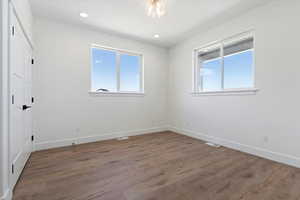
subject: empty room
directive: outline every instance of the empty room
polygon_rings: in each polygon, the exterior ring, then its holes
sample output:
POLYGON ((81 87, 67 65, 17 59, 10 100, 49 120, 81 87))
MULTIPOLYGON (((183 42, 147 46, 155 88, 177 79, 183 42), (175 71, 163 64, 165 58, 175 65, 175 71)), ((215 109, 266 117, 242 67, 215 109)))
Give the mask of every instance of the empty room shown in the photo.
POLYGON ((300 66, 297 55, 300 51, 300 0, 294 0, 0 0, 0 42, 1 46, 0 61, 0 200, 300 200, 300 77, 300 66))

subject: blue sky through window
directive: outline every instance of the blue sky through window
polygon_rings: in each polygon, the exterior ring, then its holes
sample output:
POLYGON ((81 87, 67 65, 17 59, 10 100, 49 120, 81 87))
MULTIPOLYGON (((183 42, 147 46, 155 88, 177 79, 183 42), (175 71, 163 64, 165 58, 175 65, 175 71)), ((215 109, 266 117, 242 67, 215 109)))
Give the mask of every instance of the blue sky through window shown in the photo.
POLYGON ((250 51, 246 51, 241 53, 228 56, 224 58, 224 88, 226 89, 239 88, 249 88, 254 87, 253 82, 253 52, 251 49, 250 51))
POLYGON ((117 83, 116 76, 116 53, 111 51, 104 50, 95 48, 92 48, 92 64, 93 62, 92 71, 92 90, 95 91, 102 88, 102 89, 106 89, 112 92, 116 91, 116 81, 117 83))
POLYGON ((121 55, 120 74, 120 89, 121 91, 132 92, 140 91, 140 60, 139 56, 123 55, 121 55))
POLYGON ((203 63, 202 66, 201 71, 202 79, 203 91, 217 91, 221 89, 221 84, 222 78, 221 80, 222 66, 221 59, 213 59, 215 60, 208 61, 203 63))

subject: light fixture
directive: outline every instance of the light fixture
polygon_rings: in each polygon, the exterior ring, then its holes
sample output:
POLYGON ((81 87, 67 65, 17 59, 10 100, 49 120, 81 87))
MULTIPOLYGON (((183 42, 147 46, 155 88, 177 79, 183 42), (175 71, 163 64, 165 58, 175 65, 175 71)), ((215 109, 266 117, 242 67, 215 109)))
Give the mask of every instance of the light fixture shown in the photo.
POLYGON ((148 0, 148 16, 150 16, 154 18, 157 17, 159 18, 166 14, 165 8, 166 4, 165 6, 165 0, 148 0))
POLYGON ((159 34, 155 34, 154 37, 155 38, 159 38, 161 36, 159 34))
POLYGON ((82 18, 87 18, 88 16, 88 14, 83 12, 81 12, 80 15, 82 18))

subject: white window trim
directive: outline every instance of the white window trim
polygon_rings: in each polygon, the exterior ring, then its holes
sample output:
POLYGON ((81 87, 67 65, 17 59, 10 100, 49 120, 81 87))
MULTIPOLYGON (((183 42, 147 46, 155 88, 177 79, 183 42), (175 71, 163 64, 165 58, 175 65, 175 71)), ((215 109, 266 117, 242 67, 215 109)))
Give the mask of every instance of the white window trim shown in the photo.
POLYGON ((144 85, 144 57, 142 53, 133 52, 133 51, 123 49, 119 49, 107 46, 99 45, 95 44, 91 44, 90 49, 90 89, 89 94, 92 96, 141 96, 139 97, 145 96, 144 85), (117 71, 116 76, 117 84, 116 82, 117 90, 118 91, 112 92, 93 91, 91 90, 92 86, 93 64, 93 60, 92 49, 94 48, 111 51, 115 52, 117 56, 116 57, 117 61, 116 62, 117 71), (140 91, 136 91, 130 92, 132 91, 120 91, 120 55, 123 54, 135 56, 139 56, 140 58, 140 91))
POLYGON ((257 88, 243 88, 239 89, 228 89, 216 91, 212 91, 194 92, 190 93, 194 96, 216 96, 223 95, 221 96, 228 95, 253 95, 260 90, 257 88))
POLYGON ((119 97, 117 96, 126 97, 143 97, 147 94, 140 92, 103 92, 91 91, 89 92, 90 96, 99 97, 107 96, 108 97, 119 97))
POLYGON ((255 69, 256 65, 255 52, 255 35, 254 30, 250 30, 245 32, 216 41, 212 42, 201 47, 195 48, 193 52, 193 92, 190 93, 194 96, 202 96, 233 95, 251 95, 256 94, 259 90, 256 86, 255 69), (229 41, 237 41, 241 39, 246 37, 253 37, 254 39, 253 49, 245 51, 253 51, 253 66, 252 71, 253 87, 249 88, 240 88, 228 89, 224 89, 224 57, 230 56, 234 55, 235 54, 231 54, 226 56, 224 56, 223 50, 224 52, 224 44, 228 42, 229 41), (207 48, 214 45, 220 45, 221 49, 221 53, 220 58, 222 58, 222 88, 221 90, 211 91, 201 91, 202 83, 200 87, 198 81, 201 81, 200 74, 200 68, 198 65, 198 52, 202 49, 203 49, 207 48))

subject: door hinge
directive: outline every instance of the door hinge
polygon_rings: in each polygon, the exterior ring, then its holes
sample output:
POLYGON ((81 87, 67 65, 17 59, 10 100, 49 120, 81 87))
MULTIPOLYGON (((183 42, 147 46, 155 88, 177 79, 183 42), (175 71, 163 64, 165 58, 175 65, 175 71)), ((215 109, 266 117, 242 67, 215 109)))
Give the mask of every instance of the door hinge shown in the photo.
POLYGON ((12 36, 16 35, 15 34, 15 28, 16 27, 12 26, 12 36))
POLYGON ((12 164, 12 174, 14 174, 14 164, 12 164))
POLYGON ((12 96, 12 104, 16 103, 15 102, 15 99, 13 94, 12 96))
POLYGON ((32 97, 31 100, 32 103, 34 103, 34 97, 32 97))
POLYGON ((34 141, 34 135, 31 136, 31 141, 34 141))
POLYGON ((31 62, 32 66, 34 63, 34 59, 32 59, 31 62))

